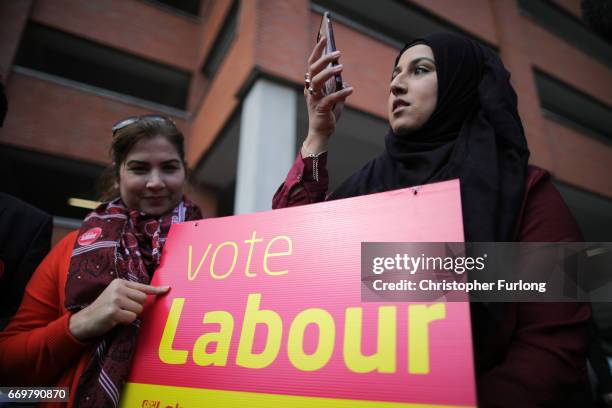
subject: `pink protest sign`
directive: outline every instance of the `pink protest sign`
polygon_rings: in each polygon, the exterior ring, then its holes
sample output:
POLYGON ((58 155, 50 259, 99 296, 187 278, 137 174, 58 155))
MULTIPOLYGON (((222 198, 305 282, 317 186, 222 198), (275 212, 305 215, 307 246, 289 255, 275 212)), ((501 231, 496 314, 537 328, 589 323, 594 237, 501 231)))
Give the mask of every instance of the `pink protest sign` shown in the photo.
POLYGON ((136 356, 122 402, 123 406, 229 406, 275 407, 280 406, 374 406, 423 407, 427 406, 472 407, 476 405, 468 303, 361 303, 360 260, 361 241, 416 242, 463 241, 459 183, 455 180, 426 186, 273 211, 173 225, 153 284, 172 286, 169 293, 149 304, 143 315, 136 356))

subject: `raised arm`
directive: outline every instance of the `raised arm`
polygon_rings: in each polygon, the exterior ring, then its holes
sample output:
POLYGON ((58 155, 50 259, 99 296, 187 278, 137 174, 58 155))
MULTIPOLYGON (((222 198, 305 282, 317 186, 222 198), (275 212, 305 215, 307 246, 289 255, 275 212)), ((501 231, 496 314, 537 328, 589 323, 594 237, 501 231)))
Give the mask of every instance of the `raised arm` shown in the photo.
POLYGON ((328 186, 328 176, 326 167, 328 142, 335 129, 337 121, 341 114, 344 102, 349 95, 353 93, 353 88, 345 84, 343 89, 325 96, 322 90, 325 81, 342 72, 343 65, 331 66, 330 62, 338 60, 341 55, 340 51, 325 55, 322 54, 326 44, 326 38, 322 37, 320 41, 316 44, 308 60, 308 68, 304 91, 309 121, 308 133, 293 166, 290 170, 285 181, 276 192, 273 199, 273 209, 324 201, 328 186))

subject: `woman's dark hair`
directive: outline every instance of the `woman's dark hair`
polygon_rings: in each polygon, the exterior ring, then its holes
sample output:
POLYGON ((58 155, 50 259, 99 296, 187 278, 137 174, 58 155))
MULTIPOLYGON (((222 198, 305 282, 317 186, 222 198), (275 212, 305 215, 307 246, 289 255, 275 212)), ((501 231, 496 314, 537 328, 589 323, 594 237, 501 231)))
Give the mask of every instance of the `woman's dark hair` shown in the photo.
POLYGON ((184 137, 182 133, 176 126, 172 120, 164 117, 155 115, 156 116, 143 116, 135 118, 133 122, 129 122, 130 119, 120 122, 118 126, 125 122, 130 124, 122 126, 114 131, 110 148, 111 165, 105 169, 100 178, 98 184, 98 199, 101 201, 109 201, 119 196, 119 190, 117 187, 119 176, 119 168, 135 144, 142 139, 150 139, 159 136, 166 138, 175 148, 180 158, 184 168, 187 170, 184 151, 184 137))

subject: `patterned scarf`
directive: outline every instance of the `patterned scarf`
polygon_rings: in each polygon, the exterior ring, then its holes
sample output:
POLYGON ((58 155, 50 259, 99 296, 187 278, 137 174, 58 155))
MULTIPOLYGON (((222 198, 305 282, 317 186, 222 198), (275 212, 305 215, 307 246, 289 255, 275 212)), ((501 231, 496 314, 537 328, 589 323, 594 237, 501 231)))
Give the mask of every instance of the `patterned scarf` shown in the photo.
MULTIPOLYGON (((80 229, 78 238, 72 253, 65 291, 66 295, 65 308, 71 311, 79 311, 92 303, 115 278, 148 284, 160 261, 162 251, 170 226, 175 223, 203 218, 200 209, 186 199, 182 201, 170 212, 160 217, 152 217, 138 211, 127 209, 119 198, 109 203, 102 204, 86 217, 80 229)), ((75 407, 117 407, 120 399, 120 394, 129 372, 140 322, 137 318, 131 325, 119 325, 102 337, 96 347, 94 354, 83 372, 76 390, 75 407)))

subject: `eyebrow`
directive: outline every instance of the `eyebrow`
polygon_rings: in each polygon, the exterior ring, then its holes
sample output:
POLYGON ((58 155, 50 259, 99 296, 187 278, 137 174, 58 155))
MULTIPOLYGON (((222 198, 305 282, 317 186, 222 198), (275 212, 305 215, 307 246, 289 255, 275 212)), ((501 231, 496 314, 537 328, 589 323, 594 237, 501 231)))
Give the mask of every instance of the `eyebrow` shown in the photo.
MULTIPOLYGON (((424 60, 431 62, 434 66, 435 68, 435 61, 432 59, 428 57, 419 57, 413 60, 409 63, 409 67, 413 66, 420 62, 424 60)), ((396 65, 392 73, 392 75, 395 74, 400 71, 400 69, 399 65, 396 65)))
MULTIPOLYGON (((127 162, 126 165, 150 165, 150 163, 146 161, 136 160, 131 160, 127 162)), ((171 160, 167 160, 161 163, 162 165, 167 164, 181 163, 180 162, 178 159, 169 159, 171 160)))

